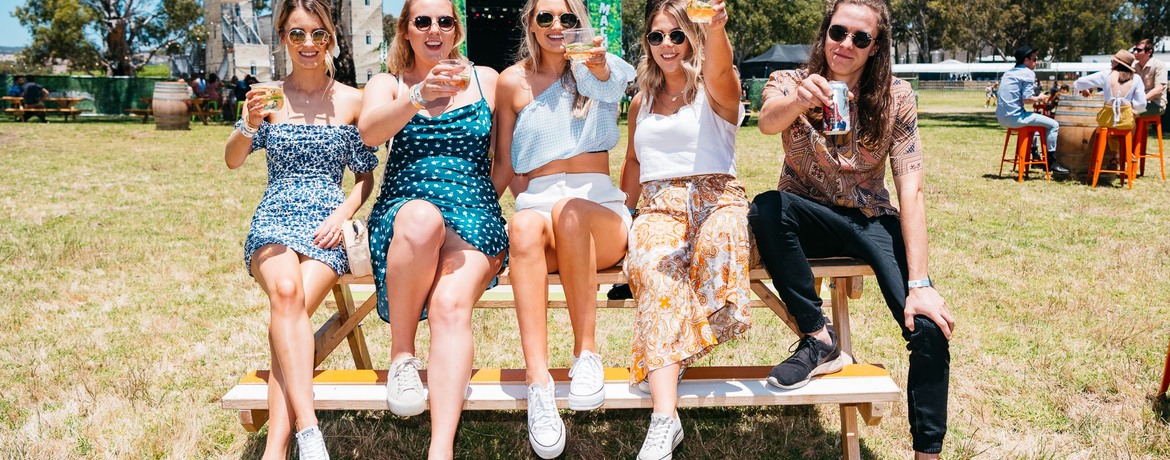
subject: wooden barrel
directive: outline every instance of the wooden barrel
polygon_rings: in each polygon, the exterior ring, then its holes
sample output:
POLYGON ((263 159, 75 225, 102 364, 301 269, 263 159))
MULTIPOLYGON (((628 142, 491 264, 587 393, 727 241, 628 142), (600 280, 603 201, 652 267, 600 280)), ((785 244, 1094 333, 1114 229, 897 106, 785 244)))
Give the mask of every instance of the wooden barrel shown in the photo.
POLYGON ((188 101, 190 97, 185 84, 174 82, 157 82, 154 87, 152 107, 156 122, 156 130, 189 130, 190 119, 188 112, 188 101))
POLYGON ((1061 97, 1054 113, 1054 118, 1059 124, 1057 151, 1057 160, 1066 167, 1074 174, 1083 174, 1088 171, 1092 153, 1091 149, 1093 136, 1097 127, 1096 116, 1103 106, 1103 97, 1099 92, 1086 97, 1075 95, 1068 95, 1061 97))

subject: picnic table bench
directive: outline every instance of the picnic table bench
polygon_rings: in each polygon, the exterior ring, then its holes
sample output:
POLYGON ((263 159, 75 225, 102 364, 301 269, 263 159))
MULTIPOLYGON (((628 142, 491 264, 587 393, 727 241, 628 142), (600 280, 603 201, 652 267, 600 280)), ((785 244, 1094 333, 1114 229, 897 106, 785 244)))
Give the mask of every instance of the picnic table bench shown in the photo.
MULTIPOLYGON (((858 415, 870 426, 879 424, 889 403, 901 400, 901 390, 880 364, 850 364, 840 372, 815 378, 805 387, 793 390, 781 390, 766 385, 765 377, 772 366, 691 366, 678 387, 679 407, 838 404, 840 408, 841 438, 845 459, 860 459, 858 415)), ((344 275, 332 289, 334 301, 325 304, 337 310, 315 333, 315 366, 319 366, 343 341, 348 341, 356 370, 317 370, 313 379, 315 408, 319 410, 387 410, 386 390, 387 370, 374 370, 360 322, 377 306, 374 294, 357 306, 350 285, 373 284, 373 278, 344 275)), ((831 322, 835 327, 843 351, 853 357, 847 300, 860 298, 864 276, 873 275, 872 269, 861 260, 849 258, 810 259, 815 278, 830 280, 831 322)), ((473 369, 465 410, 526 410, 526 388, 523 369, 473 369)), ((249 371, 221 400, 222 408, 239 411, 239 420, 247 431, 257 432, 267 420, 267 370, 249 371)), ((628 368, 606 368, 605 373, 606 400, 601 407, 609 409, 653 408, 650 396, 628 387, 628 368)), ((751 290, 760 298, 752 302, 753 307, 767 306, 799 336, 799 330, 780 299, 765 282, 771 276, 757 264, 749 272, 751 290)), ((597 282, 601 284, 625 283, 625 278, 619 267, 599 270, 597 282)), ((515 308, 512 300, 481 300, 475 308, 515 308)), ((635 306, 633 300, 598 300, 598 308, 629 308, 635 306)), ((567 408, 568 384, 557 386, 557 407, 567 408)), ((568 382, 568 369, 551 369, 555 381, 568 382)), ((510 279, 506 271, 499 278, 499 285, 510 285, 510 279)), ((565 301, 550 300, 549 308, 564 308, 565 301)), ((558 274, 549 274, 549 284, 561 284, 558 274)), ((426 383, 426 371, 419 374, 426 383)))

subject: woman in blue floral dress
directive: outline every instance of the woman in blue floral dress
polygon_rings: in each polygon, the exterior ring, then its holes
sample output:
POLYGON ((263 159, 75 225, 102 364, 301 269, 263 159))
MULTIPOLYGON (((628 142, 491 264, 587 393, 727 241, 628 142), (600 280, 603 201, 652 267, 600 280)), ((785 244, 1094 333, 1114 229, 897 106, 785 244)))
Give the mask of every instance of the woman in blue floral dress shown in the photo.
POLYGON ((473 352, 471 309, 503 265, 507 241, 501 210, 489 179, 491 164, 489 153, 497 73, 488 67, 472 67, 468 84, 464 87, 458 74, 470 64, 440 64, 440 60, 461 58, 458 48, 465 34, 451 0, 406 0, 397 23, 397 33, 388 55, 390 73, 374 76, 364 89, 363 111, 358 127, 367 145, 392 141, 380 193, 369 220, 371 251, 380 317, 390 322, 392 336, 390 373, 386 389, 390 410, 401 417, 422 413, 429 398, 431 422, 430 458, 452 458, 454 439, 471 373, 473 352), (427 390, 423 388, 417 371, 423 366, 415 354, 415 335, 425 310, 431 332, 427 390))
POLYGON ((339 228, 359 209, 373 189, 373 170, 377 164, 376 149, 364 146, 355 126, 361 110, 361 92, 333 80, 330 50, 335 32, 328 2, 321 0, 283 0, 277 25, 291 61, 292 70, 283 82, 284 104, 271 112, 263 111, 262 90, 254 89, 248 93, 245 117, 238 122, 227 143, 224 159, 231 170, 241 166, 253 150, 266 149, 269 183, 254 216, 245 245, 245 266, 270 298, 269 338, 272 358, 268 402, 270 421, 264 458, 286 458, 290 439, 295 427, 300 458, 328 459, 313 407, 312 378, 314 366, 314 337, 309 318, 341 275, 349 271, 339 228), (346 166, 355 174, 355 187, 346 195, 340 187, 346 166))

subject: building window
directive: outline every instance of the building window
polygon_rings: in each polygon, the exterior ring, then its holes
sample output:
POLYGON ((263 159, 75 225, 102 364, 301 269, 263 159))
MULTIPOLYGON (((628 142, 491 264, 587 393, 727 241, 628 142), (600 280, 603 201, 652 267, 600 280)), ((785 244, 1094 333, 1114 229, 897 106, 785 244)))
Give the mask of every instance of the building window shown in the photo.
POLYGON ((370 31, 367 31, 365 37, 365 41, 367 45, 371 45, 372 43, 372 36, 370 31))
POLYGON ((249 74, 253 76, 257 76, 257 69, 256 65, 254 61, 252 61, 250 65, 250 70, 249 74))
POLYGON ((367 80, 368 82, 371 78, 372 79, 373 74, 372 70, 367 69, 367 80))
POLYGON ((371 5, 370 4, 370 0, 365 0, 364 3, 367 6, 371 5))

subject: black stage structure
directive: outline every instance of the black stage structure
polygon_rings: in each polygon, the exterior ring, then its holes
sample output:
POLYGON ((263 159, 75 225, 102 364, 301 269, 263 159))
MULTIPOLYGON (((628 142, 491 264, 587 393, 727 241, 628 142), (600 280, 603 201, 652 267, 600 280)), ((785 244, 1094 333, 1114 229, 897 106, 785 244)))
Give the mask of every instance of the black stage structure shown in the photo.
POLYGON ((515 62, 516 51, 521 39, 520 12, 525 0, 471 0, 467 2, 466 18, 468 33, 467 44, 468 58, 478 65, 485 65, 500 71, 515 62))

